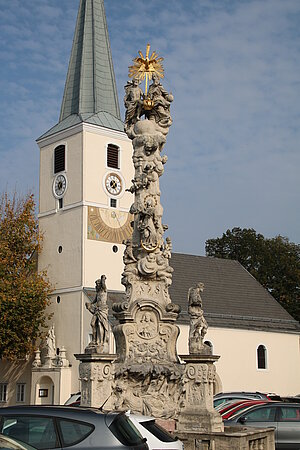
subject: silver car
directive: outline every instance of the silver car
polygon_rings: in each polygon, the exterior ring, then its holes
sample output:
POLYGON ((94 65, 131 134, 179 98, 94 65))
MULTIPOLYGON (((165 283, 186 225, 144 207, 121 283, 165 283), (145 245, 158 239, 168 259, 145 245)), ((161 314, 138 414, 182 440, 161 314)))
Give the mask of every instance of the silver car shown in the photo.
POLYGON ((16 406, 0 408, 0 433, 18 440, 39 450, 54 449, 64 449, 68 448, 82 450, 100 449, 111 450, 148 450, 148 444, 125 413, 104 413, 96 409, 74 408, 66 406, 16 406))
POLYGON ((276 449, 281 450, 300 449, 300 403, 269 402, 263 405, 257 405, 250 407, 246 410, 239 411, 228 420, 224 420, 224 425, 232 426, 236 425, 243 426, 247 426, 262 428, 266 428, 270 427, 275 428, 275 443, 276 449))

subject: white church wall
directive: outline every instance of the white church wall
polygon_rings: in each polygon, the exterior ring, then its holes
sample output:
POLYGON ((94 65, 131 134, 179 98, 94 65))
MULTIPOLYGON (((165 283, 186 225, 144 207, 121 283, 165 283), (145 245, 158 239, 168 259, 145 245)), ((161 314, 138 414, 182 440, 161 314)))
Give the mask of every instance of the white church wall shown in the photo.
POLYGON ((55 289, 72 288, 82 286, 82 210, 78 208, 63 211, 59 211, 55 214, 40 218, 39 224, 41 233, 44 233, 43 250, 39 256, 38 265, 40 270, 47 269, 49 279, 55 289))
MULTIPOLYGON (((213 346, 213 354, 222 356, 216 364, 217 373, 222 381, 222 391, 251 391, 274 392, 280 395, 295 395, 300 393, 299 336, 296 334, 260 331, 210 327, 204 339, 210 341, 213 346), (264 345, 266 349, 266 369, 257 369, 257 349, 259 345, 264 345)), ((181 333, 179 337, 178 346, 179 355, 187 353, 187 347, 188 325, 180 325, 181 333)))

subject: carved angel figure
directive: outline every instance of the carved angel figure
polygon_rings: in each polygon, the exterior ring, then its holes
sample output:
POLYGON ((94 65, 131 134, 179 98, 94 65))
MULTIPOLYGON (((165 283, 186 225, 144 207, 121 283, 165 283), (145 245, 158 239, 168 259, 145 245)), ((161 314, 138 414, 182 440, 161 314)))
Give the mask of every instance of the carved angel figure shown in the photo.
POLYGON ((108 313, 107 299, 106 276, 102 275, 100 279, 96 280, 95 284, 96 286, 96 295, 94 300, 90 303, 85 304, 87 309, 91 312, 92 316, 91 322, 92 334, 92 346, 100 346, 104 351, 108 351, 109 332, 108 313))

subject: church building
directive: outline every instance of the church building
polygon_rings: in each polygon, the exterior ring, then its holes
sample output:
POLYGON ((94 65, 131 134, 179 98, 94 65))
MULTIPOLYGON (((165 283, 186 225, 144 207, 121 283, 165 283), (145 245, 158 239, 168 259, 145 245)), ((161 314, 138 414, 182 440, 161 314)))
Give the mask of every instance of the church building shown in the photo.
MULTIPOLYGON (((11 363, 0 362, 0 404, 63 404, 72 393, 80 391, 78 363, 74 355, 84 352, 91 339, 91 316, 85 304, 95 297, 94 283, 104 273, 107 278, 109 308, 125 294, 122 284, 124 242, 131 236, 133 218, 129 211, 133 200, 132 194, 128 190, 134 175, 132 144, 125 133, 120 111, 103 0, 80 0, 73 44, 58 123, 36 140, 40 150, 39 225, 44 237, 43 249, 38 260, 38 271, 46 269, 53 288, 50 310, 54 314, 49 324, 48 342, 30 360, 11 363)), ((180 304, 178 354, 188 354, 188 340, 189 318, 187 312, 188 289, 199 282, 204 282, 203 309, 209 327, 205 340, 220 358, 216 366, 218 375, 215 390, 257 390, 285 395, 300 394, 300 366, 299 362, 300 326, 238 262, 198 256, 174 253, 170 262, 174 270, 170 295, 174 304, 180 304)), ((114 354, 114 339, 111 331, 110 353, 114 354)), ((114 322, 110 313, 111 327, 114 322)))

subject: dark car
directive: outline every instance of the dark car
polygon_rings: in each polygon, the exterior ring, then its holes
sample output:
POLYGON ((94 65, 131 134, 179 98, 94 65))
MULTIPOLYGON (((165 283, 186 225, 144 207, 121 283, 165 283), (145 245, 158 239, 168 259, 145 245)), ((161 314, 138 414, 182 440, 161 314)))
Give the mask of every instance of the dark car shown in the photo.
POLYGON ((126 413, 103 413, 99 410, 88 408, 74 408, 66 406, 17 406, 0 408, 0 433, 30 445, 39 450, 72 448, 83 450, 98 449, 113 450, 148 450, 147 444, 126 413))
POLYGON ((300 449, 300 403, 269 402, 263 405, 259 405, 251 406, 247 409, 238 412, 232 416, 228 420, 224 420, 224 426, 232 426, 236 425, 241 426, 249 426, 253 427, 266 428, 270 427, 275 428, 275 441, 276 449, 281 450, 300 449))

